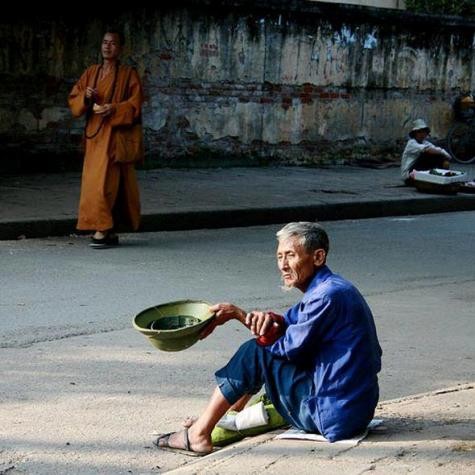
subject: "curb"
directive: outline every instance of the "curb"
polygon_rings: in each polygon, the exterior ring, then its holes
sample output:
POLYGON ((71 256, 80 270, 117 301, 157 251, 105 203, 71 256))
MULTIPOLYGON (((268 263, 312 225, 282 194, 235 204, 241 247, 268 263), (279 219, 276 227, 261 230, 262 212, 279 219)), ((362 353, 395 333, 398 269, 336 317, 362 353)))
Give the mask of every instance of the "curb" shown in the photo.
POLYGON ((38 238, 52 236, 68 236, 75 231, 76 219, 71 218, 63 219, 44 219, 20 221, 15 221, 0 223, 0 240, 15 240, 23 238, 38 238))
POLYGON ((331 204, 282 207, 272 207, 232 209, 153 214, 143 216, 141 230, 145 232, 156 231, 170 231, 206 228, 219 228, 276 224, 293 221, 330 221, 350 219, 363 219, 390 216, 412 215, 461 211, 475 211, 475 196, 435 198, 432 196, 427 198, 417 199, 412 198, 383 201, 369 200, 331 204))
POLYGON ((464 391, 474 389, 475 387, 475 382, 463 382, 465 383, 460 383, 455 386, 412 395, 404 397, 398 398, 382 401, 378 403, 378 407, 381 408, 388 405, 404 402, 408 402, 429 397, 432 397, 449 393, 464 391))
MULTIPOLYGON (((203 211, 193 211, 153 213, 143 215, 140 231, 147 232, 188 230, 208 228, 214 229, 219 228, 276 224, 293 221, 329 221, 351 219, 364 219, 391 216, 412 215, 461 211, 475 211, 475 196, 471 195, 461 196, 449 196, 443 197, 430 195, 426 197, 388 200, 373 200, 326 204, 279 207, 262 207, 250 208, 218 209, 203 211)), ((22 236, 29 238, 38 238, 52 236, 66 236, 75 232, 76 219, 70 218, 64 219, 58 218, 8 222, 0 223, 0 240, 14 240, 22 236)))

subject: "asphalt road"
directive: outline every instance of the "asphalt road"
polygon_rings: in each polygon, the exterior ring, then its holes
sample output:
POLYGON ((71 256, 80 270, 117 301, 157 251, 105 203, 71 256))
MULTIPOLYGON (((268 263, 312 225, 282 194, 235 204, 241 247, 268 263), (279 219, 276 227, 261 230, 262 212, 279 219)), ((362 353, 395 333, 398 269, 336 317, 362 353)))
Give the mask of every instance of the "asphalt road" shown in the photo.
MULTIPOLYGON (((0 289, 0 348, 28 348, 35 343, 101 333, 114 337, 114 331, 130 328, 133 316, 146 307, 168 301, 186 298, 199 298, 212 302, 231 301, 247 309, 271 309, 282 311, 300 298, 298 292, 284 292, 280 289, 274 254, 275 248, 274 235, 280 226, 127 235, 120 248, 98 251, 90 250, 84 237, 56 238, 15 241, 0 241, 0 289)), ((328 265, 355 283, 368 300, 373 310, 384 354, 381 382, 383 399, 426 391, 473 378, 473 342, 475 338, 473 311, 475 299, 475 212, 324 223, 332 239, 328 265)), ((245 329, 232 324, 196 345, 195 349, 221 348, 219 356, 203 363, 209 372, 227 358, 248 335, 245 329)))

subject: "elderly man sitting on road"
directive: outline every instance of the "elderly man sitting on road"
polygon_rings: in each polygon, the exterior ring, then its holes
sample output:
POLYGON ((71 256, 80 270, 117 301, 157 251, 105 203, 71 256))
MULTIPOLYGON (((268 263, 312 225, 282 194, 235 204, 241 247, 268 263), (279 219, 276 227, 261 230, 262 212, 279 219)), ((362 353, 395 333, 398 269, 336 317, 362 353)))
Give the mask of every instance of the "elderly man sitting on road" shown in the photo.
POLYGON ((291 425, 309 432, 320 433, 330 441, 348 438, 364 430, 372 418, 379 398, 378 373, 381 367, 381 351, 372 314, 362 295, 350 282, 335 274, 325 265, 330 243, 327 234, 320 225, 310 222, 288 223, 278 234, 277 262, 285 287, 298 289, 304 293, 303 298, 281 316, 265 311, 246 312, 231 303, 218 303, 211 308, 217 318, 205 329, 202 338, 207 337, 215 327, 236 318, 258 337, 243 344, 225 367, 216 372, 217 386, 203 414, 181 431, 162 435, 154 442, 159 448, 190 452, 196 455, 204 455, 212 451, 211 433, 216 424, 229 409, 240 410, 264 384, 267 395, 277 410, 291 425))

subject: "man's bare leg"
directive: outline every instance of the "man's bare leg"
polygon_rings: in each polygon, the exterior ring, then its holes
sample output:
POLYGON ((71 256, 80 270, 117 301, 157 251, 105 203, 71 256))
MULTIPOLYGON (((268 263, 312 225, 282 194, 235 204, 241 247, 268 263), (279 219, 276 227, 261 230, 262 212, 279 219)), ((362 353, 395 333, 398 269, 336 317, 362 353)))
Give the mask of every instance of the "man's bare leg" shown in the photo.
MULTIPOLYGON (((252 396, 250 393, 249 395, 245 395, 241 398, 233 405, 227 410, 231 411, 234 411, 239 412, 243 410, 252 396)), ((189 428, 196 422, 198 418, 195 416, 187 416, 183 421, 182 425, 185 427, 189 428)))
POLYGON ((233 410, 234 411, 239 412, 244 409, 247 404, 251 398, 253 394, 247 394, 243 396, 235 403, 235 404, 231 406, 229 410, 233 410))
MULTIPOLYGON (((231 406, 221 393, 220 389, 216 387, 205 410, 188 429, 188 435, 190 443, 190 449, 196 452, 208 452, 212 450, 211 433, 216 424, 231 406)), ((158 440, 158 446, 164 446, 166 442, 169 447, 180 448, 184 448, 184 440, 183 431, 172 433, 167 441, 158 440)))

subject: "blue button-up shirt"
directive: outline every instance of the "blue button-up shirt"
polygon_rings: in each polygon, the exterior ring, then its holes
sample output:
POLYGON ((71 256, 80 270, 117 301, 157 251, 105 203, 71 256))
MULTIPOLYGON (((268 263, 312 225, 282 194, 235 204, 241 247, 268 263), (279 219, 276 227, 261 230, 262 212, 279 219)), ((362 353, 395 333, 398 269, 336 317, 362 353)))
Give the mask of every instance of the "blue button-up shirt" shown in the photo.
POLYGON ((265 348, 272 353, 309 369, 313 372, 314 388, 314 395, 303 402, 319 430, 328 440, 333 441, 349 437, 364 429, 373 417, 379 396, 379 391, 377 374, 381 368, 381 359, 382 351, 378 341, 373 316, 365 300, 353 284, 334 273, 325 265, 317 272, 300 302, 285 313, 284 317, 287 328, 284 335, 272 345, 265 348))

